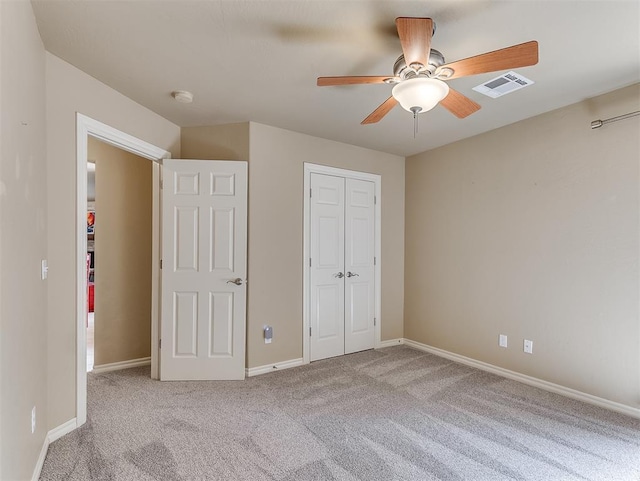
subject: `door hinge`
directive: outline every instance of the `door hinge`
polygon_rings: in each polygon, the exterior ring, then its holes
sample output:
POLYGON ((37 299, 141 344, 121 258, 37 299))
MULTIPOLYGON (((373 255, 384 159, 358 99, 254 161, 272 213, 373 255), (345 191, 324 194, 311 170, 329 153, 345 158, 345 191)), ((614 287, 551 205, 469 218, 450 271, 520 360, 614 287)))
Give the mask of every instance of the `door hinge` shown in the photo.
POLYGON ((374 257, 374 267, 377 263, 377 259, 378 258, 374 257))
POLYGON ((376 319, 374 316, 374 321, 373 325, 376 326, 376 319))
POLYGON ((312 265, 312 260, 313 259, 309 258, 309 267, 313 266, 312 265))
POLYGON ((374 196, 374 205, 377 204, 377 196, 374 196))
POLYGON ((310 326, 309 331, 309 335, 311 338, 312 334, 312 329, 310 326))
POLYGON ((310 187, 310 198, 312 198, 312 190, 310 187))
POLYGON ((159 339, 159 341, 158 348, 161 349, 161 339, 159 339))
POLYGON ((163 261, 164 260, 160 259, 160 269, 164 268, 163 267, 163 261))

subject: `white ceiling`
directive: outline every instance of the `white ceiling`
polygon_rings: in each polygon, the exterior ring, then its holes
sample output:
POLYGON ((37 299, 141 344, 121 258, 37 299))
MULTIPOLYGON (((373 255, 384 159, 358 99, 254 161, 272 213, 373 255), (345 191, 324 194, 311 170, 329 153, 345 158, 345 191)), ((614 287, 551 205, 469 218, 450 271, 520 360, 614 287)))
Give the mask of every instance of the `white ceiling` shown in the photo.
POLYGON ((428 150, 640 81, 640 1, 409 1, 247 0, 149 1, 141 0, 97 1, 31 0, 46 49, 178 125, 194 126, 253 121, 404 156, 428 150), (432 17, 438 26, 432 44, 449 62, 535 39, 539 42, 540 64, 515 70, 536 84, 494 100, 473 91, 472 87, 497 76, 498 72, 452 80, 449 85, 481 104, 482 110, 460 121, 441 107, 420 116, 419 134, 414 139, 412 115, 398 106, 378 124, 363 126, 359 122, 390 95, 391 85, 364 85, 320 88, 315 85, 317 76, 354 75, 389 75, 401 49, 393 21, 398 16, 432 17), (177 88, 193 92, 195 101, 189 105, 176 103, 169 94, 177 88))

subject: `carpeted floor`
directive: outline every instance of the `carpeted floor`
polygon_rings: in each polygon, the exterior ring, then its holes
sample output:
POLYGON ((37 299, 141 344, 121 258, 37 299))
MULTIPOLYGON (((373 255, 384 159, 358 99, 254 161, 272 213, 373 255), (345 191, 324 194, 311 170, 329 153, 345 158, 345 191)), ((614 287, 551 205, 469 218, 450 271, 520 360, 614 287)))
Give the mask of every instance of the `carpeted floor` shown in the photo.
POLYGON ((235 382, 160 382, 150 380, 148 367, 88 375, 88 423, 50 445, 40 480, 133 480, 137 481, 258 480, 310 481, 315 480, 549 480, 640 481, 640 421, 540 390, 402 346, 368 351, 235 382))

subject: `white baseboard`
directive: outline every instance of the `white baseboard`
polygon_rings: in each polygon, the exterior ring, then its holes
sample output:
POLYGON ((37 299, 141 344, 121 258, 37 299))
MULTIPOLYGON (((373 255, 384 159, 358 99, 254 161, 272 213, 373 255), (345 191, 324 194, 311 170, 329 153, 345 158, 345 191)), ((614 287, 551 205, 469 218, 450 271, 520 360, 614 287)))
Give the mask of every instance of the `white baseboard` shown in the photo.
POLYGON ((376 349, 384 348, 394 346, 400 345, 404 344, 404 339, 402 338, 396 338, 398 339, 393 339, 389 340, 381 341, 376 345, 376 349))
POLYGON ((304 364, 303 358, 298 358, 273 364, 265 365, 252 368, 247 368, 245 371, 247 377, 250 377, 280 370, 296 367, 304 364))
POLYGON ((410 347, 436 355, 457 362, 510 379, 532 386, 577 400, 627 415, 631 417, 640 419, 640 409, 629 406, 556 384, 480 361, 408 339, 404 339, 404 344, 410 347))
POLYGON ((41 472, 48 450, 49 444, 49 440, 47 435, 45 438, 35 467, 33 473, 31 480, 34 481, 38 481, 40 476, 41 472))
MULTIPOLYGON (((271 364, 245 369, 246 376, 250 377, 276 371, 300 366, 305 364, 303 358, 295 359, 274 364, 271 364)), ((379 342, 376 346, 376 349, 400 345, 404 343, 404 339, 400 338, 389 340, 379 342)))
POLYGON ((151 360, 150 356, 145 358, 142 358, 118 362, 99 365, 94 365, 92 372, 95 373, 101 373, 118 370, 126 369, 134 367, 145 366, 151 364, 151 360))
POLYGON ((32 481, 38 481, 48 450, 49 445, 56 440, 77 428, 77 422, 76 418, 74 418, 53 429, 48 432, 44 440, 32 477, 32 481))
POLYGON ((47 437, 49 444, 53 442, 76 429, 77 425, 77 421, 75 417, 61 425, 49 431, 47 437))

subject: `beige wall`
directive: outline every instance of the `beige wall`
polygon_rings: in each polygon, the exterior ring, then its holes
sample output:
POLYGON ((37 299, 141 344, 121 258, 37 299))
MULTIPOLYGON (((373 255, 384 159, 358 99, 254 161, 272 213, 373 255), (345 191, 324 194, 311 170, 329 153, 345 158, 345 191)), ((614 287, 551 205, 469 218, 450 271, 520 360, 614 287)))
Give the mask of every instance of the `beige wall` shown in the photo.
POLYGON ((109 145, 93 138, 89 138, 88 149, 88 158, 96 163, 96 198, 95 203, 97 223, 95 233, 95 321, 94 366, 149 357, 151 345, 151 307, 152 183, 152 161, 109 145))
POLYGON ((382 176, 382 253, 382 304, 381 323, 383 340, 403 337, 404 201, 404 158, 251 122, 250 127, 249 199, 249 275, 247 339, 249 368, 302 357, 303 191, 303 163, 307 162, 378 174, 382 176), (264 344, 262 329, 265 323, 274 327, 273 344, 264 344))
POLYGON ((0 2, 0 164, 0 435, 0 479, 8 481, 31 479, 47 430, 47 338, 46 282, 40 279, 40 260, 46 258, 47 234, 46 225, 47 203, 45 132, 45 52, 38 33, 30 3, 24 1, 0 2), (36 406, 37 425, 35 434, 31 434, 31 409, 36 406))
POLYGON ((250 122, 246 124, 189 128, 183 129, 182 144, 183 157, 205 159, 249 160, 248 297, 247 328, 247 368, 255 367, 302 357, 302 265, 303 231, 303 163, 308 162, 380 174, 382 178, 382 339, 402 338, 403 334, 403 296, 404 158, 250 122), (262 331, 265 323, 274 327, 273 344, 265 345, 262 331))
POLYGON ((640 119, 634 118, 591 131, 590 120, 608 118, 640 109, 640 85, 629 87, 406 159, 405 337, 410 339, 631 406, 640 408, 639 246, 639 203, 640 119), (534 355, 523 354, 523 338, 534 340, 534 355), (509 335, 509 349, 498 348, 498 334, 509 335))
POLYGON ((249 160, 249 122, 199 127, 187 127, 181 129, 181 158, 186 159, 211 160, 249 160))
POLYGON ((49 428, 54 428, 75 417, 76 386, 76 189, 76 111, 152 144, 172 152, 173 157, 180 158, 180 128, 51 54, 46 53, 46 93, 47 115, 48 213, 49 239, 48 252, 50 267, 48 298, 49 313, 48 326, 48 366, 49 428))

